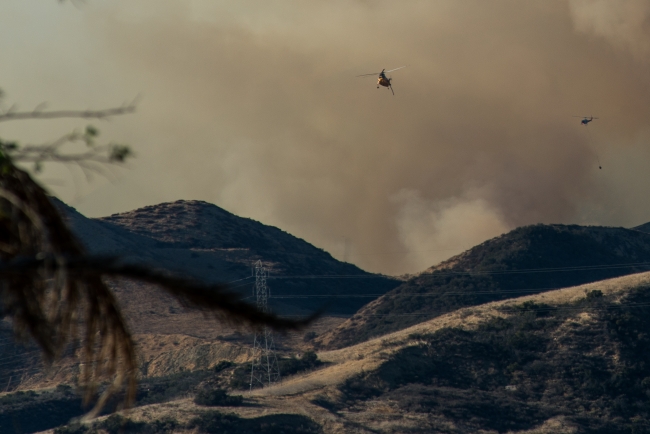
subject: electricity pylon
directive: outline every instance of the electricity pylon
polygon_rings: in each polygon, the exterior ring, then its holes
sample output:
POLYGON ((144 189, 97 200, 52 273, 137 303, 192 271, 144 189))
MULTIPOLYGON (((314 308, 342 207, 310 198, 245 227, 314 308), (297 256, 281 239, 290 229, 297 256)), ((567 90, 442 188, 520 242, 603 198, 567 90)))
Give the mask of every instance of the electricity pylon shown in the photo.
MULTIPOLYGON (((250 390, 259 386, 264 387, 279 382, 280 378, 280 373, 272 333, 269 327, 264 326, 262 330, 257 330, 255 334, 253 346, 253 356, 251 370, 250 390)), ((266 281, 268 273, 260 260, 255 263, 255 274, 256 280, 253 294, 256 298, 256 305, 259 310, 266 313, 269 313, 268 300, 270 293, 266 281)))

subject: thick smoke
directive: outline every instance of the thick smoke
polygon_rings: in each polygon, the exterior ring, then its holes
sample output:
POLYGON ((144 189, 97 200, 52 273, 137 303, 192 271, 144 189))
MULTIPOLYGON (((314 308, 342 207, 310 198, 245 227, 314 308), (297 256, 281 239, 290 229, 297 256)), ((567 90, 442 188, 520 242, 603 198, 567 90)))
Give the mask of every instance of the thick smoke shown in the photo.
POLYGON ((629 50, 640 58, 647 60, 650 53, 650 3, 644 0, 569 0, 570 8, 577 29, 583 32, 599 36, 607 40, 615 47, 629 50))
POLYGON ((451 253, 456 253, 460 250, 469 248, 484 240, 487 234, 500 234, 506 232, 508 228, 504 224, 502 217, 478 194, 474 194, 475 198, 468 197, 460 198, 452 198, 435 202, 429 202, 421 198, 418 192, 409 190, 402 190, 393 198, 400 205, 397 217, 397 226, 399 238, 407 248, 403 255, 409 263, 422 270, 435 263, 449 258, 451 253))
POLYGON ((135 120, 114 122, 108 131, 133 142, 139 155, 135 170, 116 186, 105 186, 78 204, 80 210, 94 216, 163 200, 202 199, 284 229, 374 272, 397 273, 418 271, 486 239, 520 225, 543 222, 630 225, 650 221, 650 202, 646 200, 650 176, 641 162, 648 157, 649 74, 646 1, 624 1, 625 8, 611 11, 610 1, 515 1, 304 1, 294 0, 222 2, 159 0, 97 2, 83 7, 84 27, 79 30, 111 73, 111 89, 140 90, 145 97, 135 120), (375 79, 354 76, 409 65, 393 74, 395 97, 386 89, 375 89, 375 79), (599 116, 586 130, 573 115, 599 116))

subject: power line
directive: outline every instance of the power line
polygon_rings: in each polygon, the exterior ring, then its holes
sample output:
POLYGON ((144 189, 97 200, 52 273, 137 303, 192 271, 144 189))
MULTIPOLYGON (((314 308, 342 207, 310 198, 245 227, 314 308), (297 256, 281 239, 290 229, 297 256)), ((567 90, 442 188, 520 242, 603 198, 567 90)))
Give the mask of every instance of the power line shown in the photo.
MULTIPOLYGON (((414 278, 425 276, 444 276, 467 275, 471 276, 513 274, 524 274, 541 273, 604 270, 644 267, 650 268, 650 262, 638 262, 634 263, 604 264, 561 267, 551 267, 505 270, 470 270, 466 271, 436 270, 432 272, 415 274, 408 276, 414 278)), ((366 279, 391 278, 395 279, 395 277, 381 274, 361 273, 363 274, 316 274, 294 275, 268 275, 267 279, 283 280, 298 279, 366 279)), ((249 276, 243 278, 224 283, 226 284, 250 279, 254 276, 249 276)), ((253 282, 245 282, 230 288, 235 288, 251 284, 253 282)))
POLYGON ((250 279, 254 276, 249 276, 239 279, 227 282, 224 284, 229 284, 244 280, 250 279))
MULTIPOLYGON (((637 263, 614 264, 608 265, 592 265, 580 266, 558 267, 537 268, 514 270, 482 270, 460 271, 436 271, 428 273, 422 273, 414 275, 411 277, 434 276, 446 276, 467 275, 471 276, 488 275, 515 274, 523 274, 544 273, 559 272, 582 271, 601 270, 618 269, 634 267, 650 267, 650 262, 641 262, 637 263)), ((356 275, 344 274, 327 274, 319 275, 314 274, 310 275, 269 275, 269 279, 347 279, 362 279, 389 278, 392 276, 365 274, 356 275)))
MULTIPOLYGON (((642 302, 640 303, 613 303, 601 306, 560 306, 538 305, 540 307, 528 308, 523 308, 516 305, 512 306, 495 306, 494 309, 501 309, 508 312, 524 312, 528 311, 535 312, 561 311, 565 310, 569 311, 573 310, 578 311, 615 310, 626 308, 641 308, 650 307, 650 302, 642 302)), ((431 312, 409 313, 389 313, 383 314, 361 313, 355 313, 352 317, 422 317, 426 316, 435 317, 439 317, 456 311, 437 314, 431 312)), ((457 310, 477 308, 482 305, 465 306, 457 310)), ((303 317, 300 315, 284 315, 283 317, 289 318, 296 317, 303 317)))
POLYGON ((397 293, 393 294, 389 292, 385 293, 369 294, 297 294, 274 296, 274 299, 310 298, 344 298, 348 297, 363 298, 369 298, 385 296, 395 297, 402 296, 429 296, 452 295, 464 295, 487 294, 501 294, 524 293, 537 293, 547 291, 562 289, 557 287, 553 287, 549 288, 518 289, 506 290, 484 291, 474 291, 458 292, 450 291, 411 293, 397 293))

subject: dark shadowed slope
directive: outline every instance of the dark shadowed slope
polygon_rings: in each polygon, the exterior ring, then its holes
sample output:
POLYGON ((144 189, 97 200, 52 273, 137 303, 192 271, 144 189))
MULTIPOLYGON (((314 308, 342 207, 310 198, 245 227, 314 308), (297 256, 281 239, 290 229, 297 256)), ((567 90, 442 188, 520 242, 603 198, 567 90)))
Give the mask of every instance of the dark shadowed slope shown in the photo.
POLYGON ((535 225, 520 228, 481 244, 410 279, 385 295, 371 302, 351 318, 329 333, 320 337, 318 342, 326 347, 339 348, 406 327, 462 307, 596 281, 650 269, 650 234, 635 230, 620 228, 553 225, 535 225))
POLYGON ((156 205, 99 219, 88 219, 66 206, 71 225, 92 252, 116 255, 187 274, 204 280, 218 282, 231 282, 234 289, 250 294, 252 288, 251 265, 261 259, 270 271, 268 283, 277 309, 283 312, 308 312, 329 304, 329 314, 351 314, 369 301, 397 286, 400 282, 389 277, 368 273, 351 264, 338 261, 328 253, 275 227, 268 226, 251 219, 239 217, 216 206, 202 201, 180 201, 156 205), (346 294, 357 294, 366 296, 350 298, 346 294))
POLYGON ((650 233, 650 222, 631 228, 634 230, 641 231, 641 232, 650 233))

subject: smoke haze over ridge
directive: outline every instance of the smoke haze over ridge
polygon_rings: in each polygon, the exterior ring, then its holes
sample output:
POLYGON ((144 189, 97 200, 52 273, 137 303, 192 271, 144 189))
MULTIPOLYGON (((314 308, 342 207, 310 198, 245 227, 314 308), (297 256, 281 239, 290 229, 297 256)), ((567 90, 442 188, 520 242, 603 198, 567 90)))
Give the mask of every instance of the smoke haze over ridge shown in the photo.
MULTIPOLYGON (((52 185, 52 189, 87 215, 98 216, 168 200, 201 199, 289 231, 342 258, 349 245, 349 260, 368 270, 389 273, 415 272, 519 225, 538 223, 634 225, 649 221, 650 97, 650 9, 645 1, 581 0, 521 1, 302 1, 235 2, 152 0, 91 0, 77 9, 56 4, 26 5, 18 0, 0 5, 0 17, 14 16, 1 31, 26 37, 3 38, 0 47, 8 58, 0 67, 7 98, 29 109, 45 99, 58 107, 95 107, 119 103, 140 93, 144 96, 136 115, 96 124, 108 138, 132 143, 138 156, 131 170, 119 171, 119 182, 72 183, 64 169, 48 168, 42 178, 66 179, 65 185, 52 185), (396 96, 385 89, 375 90, 375 79, 354 76, 409 65, 393 74, 396 96), (601 118, 589 125, 592 138, 572 115, 593 115, 601 118)), ((81 122, 1 125, 0 137, 46 140, 81 122)))

